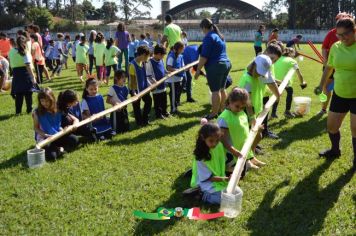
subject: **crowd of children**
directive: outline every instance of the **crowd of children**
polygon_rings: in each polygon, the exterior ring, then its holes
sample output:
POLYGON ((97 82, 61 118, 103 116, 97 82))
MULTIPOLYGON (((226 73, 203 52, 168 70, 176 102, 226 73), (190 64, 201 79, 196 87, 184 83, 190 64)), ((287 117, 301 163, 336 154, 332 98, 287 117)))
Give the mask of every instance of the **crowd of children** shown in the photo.
MULTIPOLYGON (((84 119, 88 118, 105 110, 105 103, 115 106, 127 100, 129 95, 134 96, 143 92, 151 85, 160 81, 170 72, 174 72, 199 58, 199 45, 189 45, 184 32, 183 40, 175 43, 172 48, 167 49, 157 41, 156 45, 149 34, 139 36, 140 40, 124 31, 113 38, 106 38, 102 32, 91 31, 88 42, 84 34, 77 34, 72 42, 69 35, 58 33, 56 42, 49 38, 45 48, 38 34, 38 27, 30 26, 35 30, 30 34, 25 31, 19 31, 17 39, 9 53, 10 65, 13 73, 12 92, 16 106, 16 114, 20 114, 24 97, 26 101, 28 114, 32 112, 36 141, 39 142, 84 119), (57 99, 50 88, 39 89, 36 83, 43 83, 43 72, 48 80, 61 73, 70 54, 76 65, 77 74, 84 87, 81 102, 76 91, 68 90, 60 92, 57 99), (102 83, 109 84, 112 70, 114 75, 113 85, 109 87, 106 100, 99 92, 99 87, 102 83), (38 107, 32 111, 32 94, 35 90, 38 94, 38 107), (128 55, 129 62, 124 71, 121 67, 123 53, 128 55), (118 45, 115 41, 123 37, 127 40, 127 48, 118 45), (96 75, 92 74, 95 66, 96 75), (167 56, 166 63, 162 60, 167 56), (87 78, 83 78, 85 71, 87 78), (37 77, 33 72, 35 68, 37 77)), ((282 44, 276 41, 277 36, 270 41, 265 51, 261 55, 262 27, 256 38, 258 43, 255 47, 257 56, 246 68, 239 82, 239 86, 233 88, 226 98, 225 109, 218 115, 216 125, 211 121, 204 123, 199 131, 194 152, 191 185, 195 187, 199 186, 205 202, 216 204, 220 203, 220 191, 226 188, 229 177, 224 174, 230 172, 241 154, 241 150, 248 136, 250 128, 255 125, 256 117, 262 112, 268 90, 279 98, 280 94, 277 85, 278 80, 282 80, 291 67, 296 69, 302 88, 307 86, 295 60, 295 51, 291 48, 284 48, 282 44)), ((142 96, 132 104, 135 121, 138 126, 147 126, 150 121, 149 115, 153 104, 156 119, 164 119, 178 113, 183 90, 187 90, 187 102, 193 102, 191 87, 192 76, 189 70, 179 72, 158 86, 153 91, 142 96), (168 94, 170 103, 170 112, 168 112, 168 94), (142 110, 140 102, 144 103, 142 110)), ((55 160, 67 150, 75 148, 79 144, 78 135, 92 141, 110 139, 114 134, 127 132, 130 128, 127 108, 123 107, 107 117, 103 116, 46 146, 46 158, 55 160)), ((255 158, 260 149, 258 143, 262 137, 262 133, 257 139, 248 155, 243 176, 248 169, 258 169, 267 164, 255 158)), ((291 82, 287 88, 286 116, 293 117, 290 108, 293 91, 291 82)), ((268 129, 267 117, 263 127, 259 127, 260 133, 267 132, 267 136, 274 136, 268 129)), ((1 56, 0 61, 2 75, 9 67, 1 56)), ((274 118, 277 107, 275 106, 272 114, 274 118)))

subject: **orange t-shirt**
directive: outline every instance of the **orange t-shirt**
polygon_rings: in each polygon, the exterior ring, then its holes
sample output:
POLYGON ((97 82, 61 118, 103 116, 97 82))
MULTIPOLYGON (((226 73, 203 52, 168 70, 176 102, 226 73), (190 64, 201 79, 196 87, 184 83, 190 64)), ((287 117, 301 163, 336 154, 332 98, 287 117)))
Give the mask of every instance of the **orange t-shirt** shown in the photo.
POLYGON ((44 65, 45 64, 45 60, 43 56, 41 48, 38 42, 34 42, 33 44, 32 42, 32 57, 36 60, 36 64, 40 65, 44 65))
POLYGON ((0 42, 0 51, 1 55, 7 58, 8 56, 9 51, 11 50, 11 46, 10 41, 9 39, 1 39, 0 42))

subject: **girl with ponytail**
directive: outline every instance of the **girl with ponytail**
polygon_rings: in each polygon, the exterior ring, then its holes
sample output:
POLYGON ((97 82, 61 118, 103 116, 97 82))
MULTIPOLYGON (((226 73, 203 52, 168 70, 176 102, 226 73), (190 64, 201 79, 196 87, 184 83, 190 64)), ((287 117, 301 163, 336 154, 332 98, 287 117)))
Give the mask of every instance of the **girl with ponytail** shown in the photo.
POLYGON ((229 178, 225 174, 225 163, 226 157, 224 148, 220 141, 220 129, 216 124, 210 123, 206 123, 199 130, 194 151, 194 155, 192 171, 191 187, 195 187, 199 186, 203 193, 202 200, 205 202, 212 204, 220 204, 221 200, 221 193, 227 186, 229 178))
POLYGON ((195 79, 198 79, 201 73, 202 68, 205 67, 206 75, 208 82, 209 87, 212 93, 212 110, 210 114, 205 117, 209 120, 216 118, 218 113, 223 111, 225 105, 225 101, 227 96, 225 88, 226 83, 228 74, 231 69, 231 64, 226 52, 226 44, 224 40, 224 37, 216 25, 212 23, 212 21, 208 19, 203 19, 200 25, 200 27, 205 35, 202 45, 202 49, 200 54, 200 58, 195 77, 195 79))

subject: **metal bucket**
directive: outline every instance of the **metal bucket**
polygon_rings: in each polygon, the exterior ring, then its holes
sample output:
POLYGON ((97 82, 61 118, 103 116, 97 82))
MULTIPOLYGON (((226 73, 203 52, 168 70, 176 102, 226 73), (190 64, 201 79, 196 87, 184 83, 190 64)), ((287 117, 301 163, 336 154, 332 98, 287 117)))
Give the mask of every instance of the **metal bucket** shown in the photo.
POLYGON ((224 216, 229 218, 233 218, 237 217, 240 213, 242 209, 242 203, 243 191, 238 187, 237 186, 232 194, 227 193, 226 190, 222 191, 221 196, 221 201, 220 212, 224 212, 224 216))
POLYGON ((32 149, 27 151, 27 161, 29 168, 38 168, 42 167, 45 163, 45 150, 43 149, 32 149))

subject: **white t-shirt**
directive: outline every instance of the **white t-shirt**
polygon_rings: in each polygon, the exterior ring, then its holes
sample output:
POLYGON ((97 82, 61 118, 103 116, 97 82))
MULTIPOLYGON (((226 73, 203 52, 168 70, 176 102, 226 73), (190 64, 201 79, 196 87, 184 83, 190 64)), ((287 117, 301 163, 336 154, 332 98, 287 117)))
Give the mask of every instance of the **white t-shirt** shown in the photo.
MULTIPOLYGON (((181 82, 183 79, 183 77, 175 76, 173 76, 166 80, 167 83, 181 82)), ((167 60, 167 66, 169 66, 173 67, 174 62, 174 58, 170 57, 167 60)), ((182 66, 184 67, 184 63, 182 66)))
POLYGON ((114 88, 113 87, 112 85, 109 89, 108 96, 110 96, 113 100, 115 103, 119 103, 123 101, 120 101, 118 97, 114 88))
MULTIPOLYGON (((150 84, 153 84, 156 80, 155 75, 151 61, 149 60, 145 65, 146 76, 150 84), (151 80, 153 81, 150 81, 151 80)), ((166 87, 163 89, 156 89, 153 91, 151 92, 154 94, 158 94, 166 91, 166 87)))

